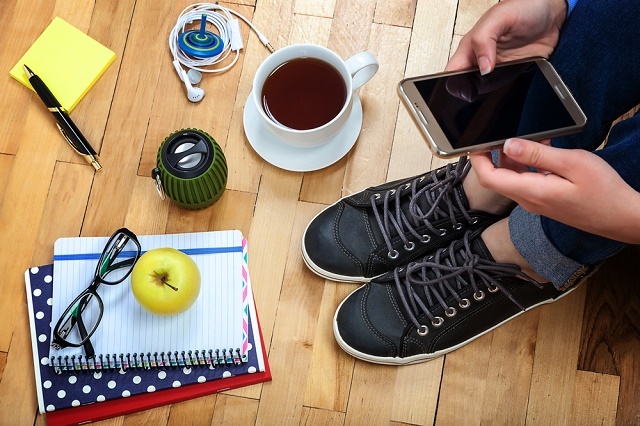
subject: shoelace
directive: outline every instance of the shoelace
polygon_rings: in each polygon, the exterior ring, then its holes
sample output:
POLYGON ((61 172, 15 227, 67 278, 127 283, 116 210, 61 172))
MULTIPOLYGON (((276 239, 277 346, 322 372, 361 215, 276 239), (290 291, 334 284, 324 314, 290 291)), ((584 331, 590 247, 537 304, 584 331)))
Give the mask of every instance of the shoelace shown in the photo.
POLYGON ((505 277, 520 277, 541 289, 542 285, 523 272, 517 265, 498 263, 485 259, 471 251, 470 231, 463 236, 463 244, 456 249, 454 245, 458 242, 453 242, 447 247, 439 249, 434 255, 425 258, 421 261, 408 263, 405 277, 400 277, 401 268, 395 268, 394 273, 394 278, 401 300, 412 322, 416 327, 419 335, 426 335, 429 331, 428 326, 419 322, 417 317, 424 313, 431 322, 432 326, 437 327, 443 324, 444 319, 432 313, 433 307, 441 306, 448 318, 457 315, 457 309, 447 304, 445 298, 450 294, 462 309, 468 308, 472 304, 469 299, 461 297, 458 293, 469 286, 474 290, 473 297, 476 302, 484 299, 485 294, 481 287, 492 293, 501 291, 522 310, 526 310, 513 296, 510 292, 500 284, 499 279, 505 277), (456 257, 456 252, 463 259, 462 264, 456 257), (427 271, 433 272, 428 276, 427 271))
POLYGON ((421 242, 426 243, 430 241, 431 235, 418 233, 416 229, 424 224, 429 231, 435 235, 442 235, 447 232, 437 228, 430 222, 445 217, 450 217, 455 229, 460 229, 462 225, 457 220, 456 215, 459 211, 469 223, 474 224, 478 219, 470 216, 458 191, 454 191, 455 187, 461 183, 469 171, 471 166, 466 157, 462 157, 457 164, 450 164, 446 166, 444 177, 440 180, 435 172, 431 174, 432 181, 418 190, 418 185, 424 181, 424 176, 417 178, 394 189, 372 195, 371 204, 377 222, 388 250, 388 256, 393 259, 397 258, 399 254, 393 247, 391 241, 393 228, 403 241, 405 249, 409 251, 414 249, 416 244, 408 240, 407 233, 411 234, 421 242), (411 188, 409 208, 410 217, 409 218, 401 208, 401 199, 408 195, 405 191, 411 188), (430 207, 425 213, 418 204, 422 196, 430 207), (379 207, 376 202, 383 197, 383 204, 379 207), (381 206, 382 214, 378 211, 381 206))

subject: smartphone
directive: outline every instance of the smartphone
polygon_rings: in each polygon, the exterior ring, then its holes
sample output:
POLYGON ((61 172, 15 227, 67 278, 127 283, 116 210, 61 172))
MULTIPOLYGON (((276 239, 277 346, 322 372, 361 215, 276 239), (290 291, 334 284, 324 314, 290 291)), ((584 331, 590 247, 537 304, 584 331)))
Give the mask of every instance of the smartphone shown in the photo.
POLYGON ((449 158, 494 149, 500 146, 509 138, 518 137, 533 140, 542 140, 578 132, 583 129, 587 121, 586 117, 569 90, 551 64, 542 57, 497 64, 492 72, 484 76, 476 69, 441 73, 405 79, 400 82, 398 88, 400 96, 410 111, 432 150, 438 157, 449 158))

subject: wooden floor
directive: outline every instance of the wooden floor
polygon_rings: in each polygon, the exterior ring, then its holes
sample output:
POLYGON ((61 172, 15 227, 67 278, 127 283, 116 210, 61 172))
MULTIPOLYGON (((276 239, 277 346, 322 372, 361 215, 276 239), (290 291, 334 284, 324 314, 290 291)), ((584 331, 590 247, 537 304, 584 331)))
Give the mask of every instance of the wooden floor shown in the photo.
POLYGON ((369 424, 532 424, 640 424, 640 302, 637 287, 640 251, 630 248, 605 265, 588 284, 561 301, 530 312, 446 357, 417 365, 396 368, 359 362, 342 352, 334 341, 330 321, 338 304, 355 286, 324 281, 307 270, 300 257, 300 236, 308 221, 324 207, 344 195, 381 182, 408 176, 442 164, 442 160, 433 159, 395 92, 401 78, 442 70, 460 38, 495 0, 251 0, 241 4, 225 4, 245 14, 269 37, 275 49, 302 41, 328 46, 345 58, 361 50, 373 51, 381 64, 378 74, 360 90, 364 111, 363 129, 357 143, 347 157, 327 169, 303 174, 283 171, 264 162, 252 150, 243 133, 242 114, 256 68, 268 53, 244 25, 245 49, 238 64, 225 75, 205 78, 201 86, 208 92, 201 104, 189 104, 172 66, 166 38, 186 0, 2 0, 0 67, 3 71, 0 112, 0 425, 45 424, 37 409, 23 275, 28 267, 52 262, 54 240, 67 236, 105 236, 124 225, 140 235, 238 228, 248 237, 251 275, 274 381, 110 420, 104 424, 369 424), (100 152, 105 170, 98 174, 67 147, 39 99, 8 75, 11 68, 55 16, 60 16, 115 51, 118 57, 71 115, 100 152), (217 205, 201 211, 186 211, 158 198, 150 174, 160 142, 171 132, 188 126, 207 130, 223 147, 231 170, 227 190, 217 205))

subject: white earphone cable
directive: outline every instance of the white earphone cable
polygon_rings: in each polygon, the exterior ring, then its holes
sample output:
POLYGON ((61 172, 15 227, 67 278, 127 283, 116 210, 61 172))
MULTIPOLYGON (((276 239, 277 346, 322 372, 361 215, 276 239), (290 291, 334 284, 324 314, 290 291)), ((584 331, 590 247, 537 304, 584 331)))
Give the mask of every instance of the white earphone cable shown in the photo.
POLYGON ((235 65, 239 56, 239 51, 243 48, 242 41, 242 36, 239 29, 238 20, 231 15, 236 16, 245 22, 256 34, 263 45, 273 52, 273 48, 266 37, 247 19, 239 13, 231 9, 216 4, 206 3, 196 3, 185 8, 180 14, 169 36, 169 47, 174 59, 187 68, 206 73, 220 73, 228 70, 235 65), (215 26, 223 43, 223 50, 217 55, 210 58, 195 58, 186 54, 179 46, 178 41, 180 34, 184 32, 187 25, 201 20, 203 15, 206 16, 206 21, 215 26), (215 66, 227 58, 231 52, 235 50, 235 56, 231 62, 225 66, 216 68, 215 66))

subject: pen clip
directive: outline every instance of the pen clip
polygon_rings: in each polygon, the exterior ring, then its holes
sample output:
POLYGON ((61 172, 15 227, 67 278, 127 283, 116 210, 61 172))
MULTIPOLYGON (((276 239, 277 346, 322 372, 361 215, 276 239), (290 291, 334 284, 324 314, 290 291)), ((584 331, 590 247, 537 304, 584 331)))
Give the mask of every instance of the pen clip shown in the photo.
POLYGON ((88 155, 85 153, 81 152, 71 139, 69 137, 62 127, 57 123, 55 124, 65 139, 68 143, 78 154, 83 155, 88 155))

